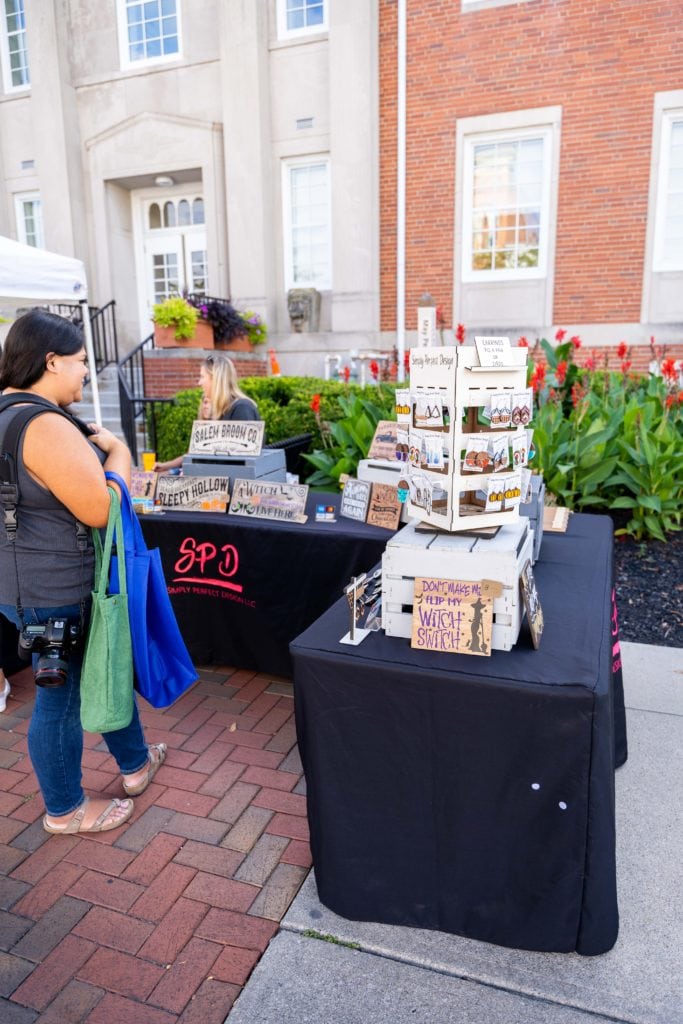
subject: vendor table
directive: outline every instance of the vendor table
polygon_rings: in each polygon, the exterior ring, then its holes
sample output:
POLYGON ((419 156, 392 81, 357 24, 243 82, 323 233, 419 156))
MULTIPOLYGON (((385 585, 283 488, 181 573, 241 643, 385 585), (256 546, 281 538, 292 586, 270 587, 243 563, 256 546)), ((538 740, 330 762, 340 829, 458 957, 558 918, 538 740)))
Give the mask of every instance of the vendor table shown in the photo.
POLYGON ((165 577, 180 629, 194 661, 200 665, 221 664, 291 676, 289 643, 339 597, 351 576, 370 569, 380 557, 392 532, 342 517, 335 522, 315 523, 315 506, 322 503, 339 508, 340 495, 310 493, 307 505, 308 522, 300 524, 201 512, 170 512, 140 517, 147 545, 160 548, 165 577))
POLYGON ((614 767, 626 759, 626 739, 618 639, 612 589, 612 523, 606 516, 572 515, 567 534, 545 534, 534 572, 546 623, 541 649, 534 651, 525 623, 515 649, 485 658, 411 650, 409 640, 371 633, 358 648, 338 645, 348 626, 348 611, 342 600, 292 643, 297 733, 306 776, 311 845, 319 895, 324 904, 345 918, 435 929, 520 949, 597 954, 612 948, 618 931, 615 867, 614 767))

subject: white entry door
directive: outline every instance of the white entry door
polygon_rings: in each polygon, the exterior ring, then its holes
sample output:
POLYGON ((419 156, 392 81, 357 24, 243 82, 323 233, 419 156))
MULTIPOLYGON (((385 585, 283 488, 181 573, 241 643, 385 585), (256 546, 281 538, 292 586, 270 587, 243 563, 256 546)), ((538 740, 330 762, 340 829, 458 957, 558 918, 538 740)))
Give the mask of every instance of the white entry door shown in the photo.
POLYGON ((152 307, 171 295, 185 293, 208 294, 206 239, 203 199, 199 188, 189 186, 183 190, 175 189, 162 197, 140 195, 138 224, 143 224, 138 251, 139 279, 144 281, 144 320, 151 318, 152 307))

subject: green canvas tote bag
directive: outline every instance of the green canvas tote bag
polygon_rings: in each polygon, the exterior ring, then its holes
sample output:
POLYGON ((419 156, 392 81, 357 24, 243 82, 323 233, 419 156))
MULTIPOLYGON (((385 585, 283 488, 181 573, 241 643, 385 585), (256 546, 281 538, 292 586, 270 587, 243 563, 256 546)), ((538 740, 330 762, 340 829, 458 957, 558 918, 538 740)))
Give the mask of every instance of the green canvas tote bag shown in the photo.
POLYGON ((115 538, 118 551, 124 552, 124 541, 119 496, 112 488, 108 488, 111 501, 104 545, 99 530, 92 531, 95 553, 95 589, 92 593, 92 608, 83 661, 80 685, 81 709, 81 722, 85 731, 101 733, 115 731, 129 726, 133 713, 133 666, 124 557, 118 558, 119 594, 107 593, 113 543, 115 538))

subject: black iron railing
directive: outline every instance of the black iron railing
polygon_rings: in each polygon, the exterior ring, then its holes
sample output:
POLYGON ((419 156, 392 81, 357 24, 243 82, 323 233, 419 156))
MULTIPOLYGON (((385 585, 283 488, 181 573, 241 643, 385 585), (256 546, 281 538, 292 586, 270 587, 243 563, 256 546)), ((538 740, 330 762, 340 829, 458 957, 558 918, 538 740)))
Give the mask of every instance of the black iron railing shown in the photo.
MULTIPOLYGON (((95 369, 98 374, 107 366, 118 362, 118 342, 115 312, 115 300, 112 300, 103 307, 89 306, 89 310, 95 360, 95 369)), ((82 324, 83 312, 81 304, 67 303, 52 303, 46 307, 49 311, 69 319, 74 323, 82 324)))

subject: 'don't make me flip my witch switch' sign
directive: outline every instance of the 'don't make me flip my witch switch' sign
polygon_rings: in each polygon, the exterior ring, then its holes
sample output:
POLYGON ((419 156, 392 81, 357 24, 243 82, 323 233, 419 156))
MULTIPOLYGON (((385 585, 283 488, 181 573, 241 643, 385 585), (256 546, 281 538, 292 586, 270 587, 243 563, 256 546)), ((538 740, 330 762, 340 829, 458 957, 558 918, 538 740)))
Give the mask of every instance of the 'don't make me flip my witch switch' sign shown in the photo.
POLYGON ((484 581, 477 582, 445 579, 419 578, 415 578, 411 644, 411 648, 485 656, 490 655, 493 618, 493 594, 484 581))

